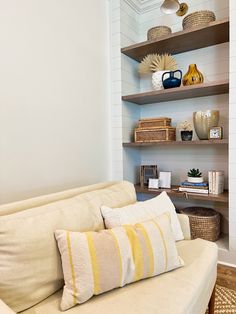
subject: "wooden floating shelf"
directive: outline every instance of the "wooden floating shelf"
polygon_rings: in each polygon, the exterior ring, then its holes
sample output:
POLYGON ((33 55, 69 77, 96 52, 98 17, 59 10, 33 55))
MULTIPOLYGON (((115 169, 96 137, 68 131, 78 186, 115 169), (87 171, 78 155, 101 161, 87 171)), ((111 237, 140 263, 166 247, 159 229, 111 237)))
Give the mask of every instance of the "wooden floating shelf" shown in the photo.
POLYGON ((131 95, 123 96, 122 99, 124 101, 135 103, 139 105, 143 105, 147 104, 156 103, 186 99, 200 97, 210 96, 229 93, 229 83, 228 79, 223 81, 208 83, 206 83, 188 86, 182 86, 177 88, 173 88, 159 91, 150 91, 131 95))
POLYGON ((133 142, 123 143, 123 147, 144 147, 163 146, 185 146, 204 145, 228 145, 228 139, 223 139, 221 140, 204 140, 186 141, 173 141, 151 142, 139 143, 133 142))
POLYGON ((148 189, 148 187, 142 187, 139 185, 135 185, 135 189, 137 193, 142 193, 147 194, 158 195, 164 191, 166 191, 169 196, 171 197, 175 197, 185 199, 193 199, 207 201, 211 201, 224 203, 228 203, 228 191, 224 191, 224 193, 216 195, 212 194, 199 194, 193 193, 179 192, 177 186, 172 186, 172 188, 170 189, 160 189, 156 190, 152 189, 148 189))
POLYGON ((188 30, 177 32, 167 36, 163 37, 159 40, 155 41, 147 41, 129 46, 121 49, 122 53, 139 62, 148 54, 155 53, 161 54, 162 53, 171 52, 172 54, 176 54, 185 52, 197 49, 224 43, 229 41, 229 19, 225 18, 211 23, 206 27, 200 27, 188 30))

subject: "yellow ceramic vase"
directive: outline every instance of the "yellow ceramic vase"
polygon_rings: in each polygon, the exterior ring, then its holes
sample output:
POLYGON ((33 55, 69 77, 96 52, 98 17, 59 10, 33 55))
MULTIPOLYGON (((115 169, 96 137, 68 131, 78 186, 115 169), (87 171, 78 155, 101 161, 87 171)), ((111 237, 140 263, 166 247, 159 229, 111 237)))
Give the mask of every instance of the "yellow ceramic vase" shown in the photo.
POLYGON ((202 74, 197 68, 196 64, 190 64, 189 67, 188 72, 184 75, 183 80, 183 84, 184 86, 198 84, 203 83, 204 79, 204 78, 202 74))

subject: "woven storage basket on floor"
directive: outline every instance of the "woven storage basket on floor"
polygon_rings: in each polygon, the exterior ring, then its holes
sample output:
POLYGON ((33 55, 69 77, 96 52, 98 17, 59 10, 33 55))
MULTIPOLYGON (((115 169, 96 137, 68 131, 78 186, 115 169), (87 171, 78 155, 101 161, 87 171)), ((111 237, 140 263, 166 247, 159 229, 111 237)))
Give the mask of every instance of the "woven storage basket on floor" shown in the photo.
POLYGON ((171 28, 170 28, 166 26, 156 26, 158 27, 154 27, 148 30, 147 34, 147 38, 149 41, 156 40, 164 36, 166 36, 172 33, 171 28))
POLYGON ((183 29, 189 29, 207 25, 211 22, 215 21, 216 19, 215 14, 211 11, 206 10, 204 11, 199 11, 192 13, 188 15, 184 18, 182 23, 183 27, 183 29))
POLYGON ((213 241, 213 242, 219 239, 220 233, 220 214, 218 213, 214 210, 210 208, 198 207, 188 207, 181 210, 179 211, 184 214, 185 214, 189 217, 190 223, 191 235, 192 239, 201 238, 209 241, 213 241))

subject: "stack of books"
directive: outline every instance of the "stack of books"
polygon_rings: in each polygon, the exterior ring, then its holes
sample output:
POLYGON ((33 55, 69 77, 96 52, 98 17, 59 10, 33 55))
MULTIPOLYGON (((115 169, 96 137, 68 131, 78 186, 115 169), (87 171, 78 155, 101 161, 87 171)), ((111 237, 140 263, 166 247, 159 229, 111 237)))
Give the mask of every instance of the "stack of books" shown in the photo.
POLYGON ((224 192, 224 172, 222 171, 218 171, 212 170, 208 172, 209 189, 209 193, 214 194, 220 194, 224 192))
POLYGON ((208 182, 196 183, 191 183, 187 181, 180 183, 179 191, 184 192, 192 193, 203 194, 208 194, 209 192, 208 182))

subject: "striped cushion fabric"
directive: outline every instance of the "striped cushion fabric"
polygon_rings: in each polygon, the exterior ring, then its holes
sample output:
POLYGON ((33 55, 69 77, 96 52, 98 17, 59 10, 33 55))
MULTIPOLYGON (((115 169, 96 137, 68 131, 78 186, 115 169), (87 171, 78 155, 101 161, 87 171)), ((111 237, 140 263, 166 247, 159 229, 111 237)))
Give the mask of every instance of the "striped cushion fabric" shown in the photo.
POLYGON ((83 303, 93 296, 125 285, 129 283, 160 274, 182 266, 183 262, 178 255, 175 244, 175 240, 172 233, 169 214, 164 214, 156 218, 134 225, 126 225, 110 229, 97 232, 72 232, 58 229, 55 233, 61 255, 65 284, 61 304, 61 310, 66 310, 77 304, 83 303))

